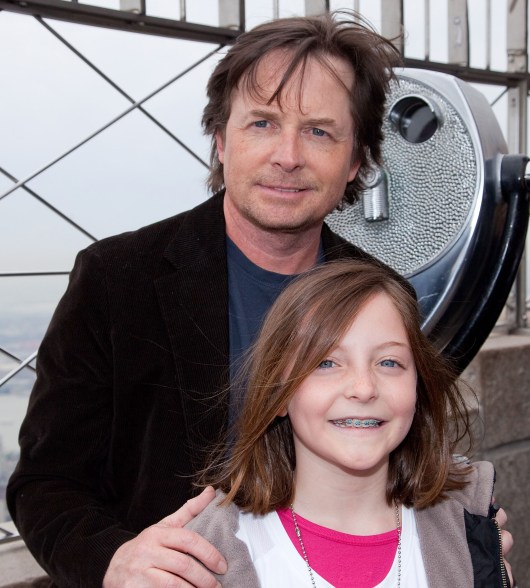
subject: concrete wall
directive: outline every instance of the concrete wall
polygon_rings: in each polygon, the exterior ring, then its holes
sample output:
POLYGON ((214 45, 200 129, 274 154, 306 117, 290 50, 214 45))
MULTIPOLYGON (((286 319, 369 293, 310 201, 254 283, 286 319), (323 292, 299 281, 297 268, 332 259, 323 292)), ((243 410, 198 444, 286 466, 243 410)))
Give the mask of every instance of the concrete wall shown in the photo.
POLYGON ((530 588, 530 331, 515 335, 491 335, 478 355, 463 374, 462 378, 471 384, 479 400, 479 418, 475 424, 480 436, 477 457, 493 461, 497 474, 495 497, 508 514, 507 528, 514 536, 515 544, 509 557, 519 588, 530 588))

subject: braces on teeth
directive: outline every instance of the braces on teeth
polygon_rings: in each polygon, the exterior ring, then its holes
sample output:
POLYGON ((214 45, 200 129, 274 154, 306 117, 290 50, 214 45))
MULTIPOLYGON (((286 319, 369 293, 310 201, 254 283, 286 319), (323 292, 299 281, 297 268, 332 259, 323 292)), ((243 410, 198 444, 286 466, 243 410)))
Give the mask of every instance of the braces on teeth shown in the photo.
POLYGON ((337 420, 333 422, 340 427, 352 427, 350 426, 364 428, 377 427, 380 423, 380 421, 373 419, 364 419, 366 420, 346 418, 348 419, 337 420))

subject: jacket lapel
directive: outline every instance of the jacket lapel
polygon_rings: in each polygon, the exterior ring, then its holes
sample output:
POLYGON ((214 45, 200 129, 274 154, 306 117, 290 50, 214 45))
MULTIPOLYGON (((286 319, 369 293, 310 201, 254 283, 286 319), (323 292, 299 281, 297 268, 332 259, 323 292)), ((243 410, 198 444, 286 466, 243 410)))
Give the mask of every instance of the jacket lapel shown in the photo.
POLYGON ((228 353, 228 291, 227 281, 225 227, 222 207, 223 195, 217 195, 185 214, 176 236, 166 250, 165 257, 173 267, 171 272, 156 280, 157 294, 171 344, 175 365, 177 382, 187 429, 190 455, 197 468, 201 466, 201 456, 212 442, 216 442, 227 421, 228 353))

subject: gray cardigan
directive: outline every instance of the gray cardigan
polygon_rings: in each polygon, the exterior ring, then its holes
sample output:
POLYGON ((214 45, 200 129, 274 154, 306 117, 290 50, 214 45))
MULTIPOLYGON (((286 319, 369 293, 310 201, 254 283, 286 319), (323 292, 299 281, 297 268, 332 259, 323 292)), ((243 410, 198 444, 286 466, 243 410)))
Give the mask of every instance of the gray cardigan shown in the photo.
MULTIPOLYGON (((442 588, 492 586, 503 586, 498 580, 491 584, 491 573, 500 578, 500 539, 495 523, 488 519, 494 483, 494 470, 491 462, 474 462, 468 485, 463 490, 450 492, 448 498, 431 507, 414 511, 429 588, 442 588), (485 557, 484 532, 477 538, 473 538, 474 528, 482 528, 486 525, 488 544, 493 539, 494 549, 485 557), (471 543, 480 544, 481 557, 472 559, 471 543), (489 568, 486 581, 481 580, 483 568, 489 568)), ((186 526, 196 531, 218 548, 228 562, 227 574, 216 576, 224 588, 261 588, 246 545, 235 536, 238 529, 238 508, 232 503, 226 507, 217 506, 223 494, 218 491, 218 495, 202 513, 186 526)))

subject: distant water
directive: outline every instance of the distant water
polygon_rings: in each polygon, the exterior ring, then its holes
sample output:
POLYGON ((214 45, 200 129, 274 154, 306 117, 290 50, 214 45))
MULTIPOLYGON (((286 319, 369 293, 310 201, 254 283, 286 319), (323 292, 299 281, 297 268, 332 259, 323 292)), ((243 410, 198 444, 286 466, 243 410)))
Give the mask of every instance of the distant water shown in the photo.
POLYGON ((21 423, 27 410, 28 398, 26 397, 14 395, 0 395, 0 434, 3 452, 7 453, 11 451, 18 451, 18 435, 21 423))

